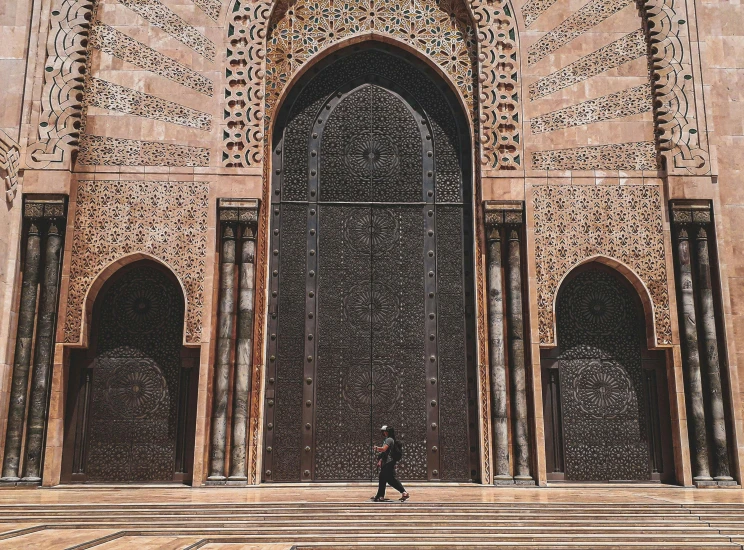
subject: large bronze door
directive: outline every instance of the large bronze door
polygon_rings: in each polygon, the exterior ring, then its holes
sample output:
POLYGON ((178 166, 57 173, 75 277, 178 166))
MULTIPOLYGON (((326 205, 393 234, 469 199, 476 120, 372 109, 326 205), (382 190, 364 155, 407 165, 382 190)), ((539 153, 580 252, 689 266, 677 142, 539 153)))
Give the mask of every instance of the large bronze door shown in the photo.
POLYGON ((554 480, 589 481, 672 481, 674 477, 671 453, 669 408, 666 396, 666 382, 663 353, 646 350, 643 312, 632 287, 609 269, 596 265, 580 271, 565 282, 560 290, 556 305, 558 348, 542 353, 548 477, 554 480))
POLYGON ((472 216, 464 200, 468 169, 462 165, 468 147, 459 150, 461 135, 450 105, 429 79, 406 60, 370 47, 331 63, 291 96, 274 149, 272 264, 264 479, 268 481, 363 480, 376 476, 372 445, 380 441, 379 426, 393 425, 406 448, 399 470, 402 478, 468 480, 474 476, 478 448, 470 446, 471 413, 467 395, 473 392, 471 339, 468 335, 472 256, 465 237, 472 216))
POLYGON ((90 350, 75 354, 72 363, 63 473, 63 481, 84 482, 152 482, 187 481, 190 474, 194 432, 195 406, 193 364, 197 363, 181 347, 184 310, 182 292, 175 278, 161 267, 149 262, 140 262, 124 268, 102 290, 94 310, 94 324, 90 350))

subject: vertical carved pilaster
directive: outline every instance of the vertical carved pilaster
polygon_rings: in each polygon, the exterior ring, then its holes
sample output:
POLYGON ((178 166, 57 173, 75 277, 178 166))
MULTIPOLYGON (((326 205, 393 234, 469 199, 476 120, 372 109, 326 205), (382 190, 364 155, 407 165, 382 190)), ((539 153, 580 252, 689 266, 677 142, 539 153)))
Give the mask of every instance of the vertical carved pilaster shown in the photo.
POLYGON ((679 291, 681 299, 682 319, 681 326, 683 337, 683 364, 688 380, 690 411, 689 418, 692 447, 691 451, 693 466, 694 481, 709 481, 713 479, 709 476, 707 441, 705 425, 704 405, 699 356, 696 315, 689 241, 687 230, 682 226, 677 232, 677 266, 679 291))
POLYGON ((710 410, 711 416, 709 424, 711 430, 714 449, 713 474, 715 481, 732 481, 729 470, 725 412, 720 374, 720 367, 715 316, 715 312, 708 245, 708 236, 705 228, 701 227, 698 231, 697 238, 697 265, 702 343, 702 355, 706 373, 710 403, 710 410))
POLYGON ((489 339, 491 368, 492 415, 495 465, 495 483, 511 482, 512 477, 504 474, 504 462, 508 465, 509 449, 507 440, 506 404, 507 394, 504 359, 504 301, 501 294, 503 255, 501 240, 502 231, 508 237, 505 268, 506 280, 506 327, 511 401, 513 416, 513 428, 512 437, 514 448, 513 482, 520 484, 533 484, 530 463, 530 440, 526 385, 526 374, 524 340, 524 319, 522 297, 521 233, 523 222, 523 206, 521 202, 489 202, 484 205, 488 244, 489 339))
POLYGON ((214 378, 210 468, 208 480, 213 481, 225 481, 225 461, 227 430, 227 413, 229 382, 229 372, 232 342, 234 302, 235 240, 235 224, 227 222, 221 222, 222 242, 220 261, 220 278, 217 347, 214 378))
POLYGON ((504 310, 503 299, 501 229, 495 219, 497 214, 490 216, 486 213, 488 312, 491 412, 494 465, 494 484, 511 483, 513 479, 509 471, 509 461, 506 372, 505 356, 503 336, 504 332, 504 310))
POLYGON ((51 219, 48 226, 43 264, 44 268, 38 312, 28 424, 23 481, 40 482, 42 457, 47 421, 50 375, 53 363, 54 349, 54 337, 57 315, 63 234, 61 220, 51 219))
MULTIPOLYGON (((247 434, 249 418, 252 374, 252 356, 254 305, 255 261, 256 235, 258 215, 258 201, 241 201, 237 213, 241 229, 241 251, 240 256, 238 312, 236 339, 236 359, 233 395, 232 437, 230 473, 229 481, 246 482, 247 434)), ((232 205, 238 201, 229 201, 232 205)))
POLYGON ((29 372, 31 361, 35 314, 41 258, 41 237, 37 221, 31 221, 26 237, 25 258, 17 330, 8 419, 3 467, 3 481, 18 481, 20 458, 25 419, 29 372))
POLYGON ((521 256, 520 227, 511 225, 508 230, 509 234, 507 272, 507 283, 508 333, 511 389, 514 415, 514 434, 515 454, 514 477, 516 482, 533 482, 530 470, 530 448, 526 383, 526 375, 524 341, 524 322, 522 300, 521 256))
POLYGON ((34 483, 40 482, 44 440, 47 424, 47 414, 49 394, 49 377, 53 362, 60 271, 67 200, 63 197, 43 198, 25 196, 23 208, 24 222, 28 224, 25 247, 25 263, 23 275, 17 332, 2 480, 14 482, 19 481, 20 457, 26 420, 26 410, 30 369, 33 346, 33 378, 30 396, 29 416, 24 465, 24 481, 34 483), (37 300, 42 270, 43 276, 37 319, 37 300), (41 250, 43 245, 46 249, 42 258, 41 250))

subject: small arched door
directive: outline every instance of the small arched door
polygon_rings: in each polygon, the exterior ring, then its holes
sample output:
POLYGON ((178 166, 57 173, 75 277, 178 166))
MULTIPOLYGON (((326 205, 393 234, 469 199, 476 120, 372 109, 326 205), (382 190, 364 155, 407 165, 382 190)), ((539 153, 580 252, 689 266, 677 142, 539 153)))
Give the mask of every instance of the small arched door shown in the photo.
POLYGON ((277 122, 272 160, 272 239, 268 368, 266 396, 264 474, 265 481, 366 480, 376 475, 372 444, 380 442, 379 426, 392 424, 405 445, 399 473, 405 479, 468 480, 477 477, 477 432, 475 428, 473 359, 472 224, 469 166, 469 133, 457 100, 433 72, 394 48, 373 44, 352 47, 323 61, 294 87, 277 122))
POLYGON ((77 351, 72 357, 63 474, 63 482, 167 482, 188 480, 193 460, 196 366, 190 352, 182 349, 184 306, 183 293, 175 277, 163 267, 153 262, 143 261, 124 267, 103 286, 94 306, 90 349, 77 351))
POLYGON ((556 306, 557 336, 558 347, 542 352, 542 370, 548 479, 572 481, 674 481, 673 459, 671 451, 670 424, 664 353, 647 349, 643 310, 635 289, 619 274, 599 264, 591 264, 576 270, 568 276, 559 290, 556 306))

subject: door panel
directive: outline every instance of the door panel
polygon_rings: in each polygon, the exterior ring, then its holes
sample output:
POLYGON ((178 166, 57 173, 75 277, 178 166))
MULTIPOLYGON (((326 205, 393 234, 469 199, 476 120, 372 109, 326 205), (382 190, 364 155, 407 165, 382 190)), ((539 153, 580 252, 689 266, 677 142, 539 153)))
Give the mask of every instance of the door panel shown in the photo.
POLYGON ((421 206, 398 206, 391 207, 373 206, 372 211, 372 272, 371 276, 372 384, 372 441, 380 441, 379 427, 384 424, 395 426, 396 434, 405 444, 405 455, 398 468, 400 476, 406 479, 427 479, 427 425, 424 302, 424 232, 421 206))
POLYGON ((370 207, 365 205, 358 206, 320 205, 318 239, 318 281, 316 393, 315 398, 315 480, 343 480, 370 479, 375 475, 370 437, 371 428, 370 411, 372 394, 370 377, 371 369, 371 321, 370 232, 370 207))

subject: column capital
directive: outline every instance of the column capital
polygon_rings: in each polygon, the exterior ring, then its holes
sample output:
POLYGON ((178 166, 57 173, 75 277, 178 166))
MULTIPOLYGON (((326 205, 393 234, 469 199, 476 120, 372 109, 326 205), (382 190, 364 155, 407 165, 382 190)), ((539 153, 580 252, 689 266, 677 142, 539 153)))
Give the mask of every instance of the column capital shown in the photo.
POLYGON ((32 220, 66 218, 66 196, 62 195, 26 195, 23 199, 23 218, 32 220))
POLYGON ((672 225, 677 227, 691 224, 700 225, 710 224, 712 221, 712 204, 710 200, 683 200, 678 199, 669 201, 671 214, 670 220, 672 225))
POLYGON ((524 201, 484 201, 483 205, 484 217, 484 221, 487 228, 504 225, 520 225, 524 223, 524 201))
POLYGON ((220 222, 235 222, 248 225, 256 228, 258 221, 258 213, 260 206, 260 199, 246 199, 234 198, 228 199, 220 198, 218 201, 218 210, 220 222))

